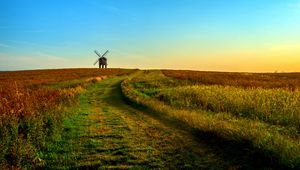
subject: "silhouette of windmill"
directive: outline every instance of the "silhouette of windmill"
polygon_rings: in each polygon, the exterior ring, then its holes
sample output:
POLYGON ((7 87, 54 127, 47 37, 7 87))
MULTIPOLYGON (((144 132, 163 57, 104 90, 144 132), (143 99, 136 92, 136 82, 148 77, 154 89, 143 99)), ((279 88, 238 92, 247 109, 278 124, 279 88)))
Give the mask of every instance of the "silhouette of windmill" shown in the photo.
POLYGON ((96 63, 99 62, 99 68, 107 68, 107 58, 105 56, 109 51, 108 50, 102 55, 96 50, 94 51, 99 58, 95 61, 94 65, 98 64, 96 63))

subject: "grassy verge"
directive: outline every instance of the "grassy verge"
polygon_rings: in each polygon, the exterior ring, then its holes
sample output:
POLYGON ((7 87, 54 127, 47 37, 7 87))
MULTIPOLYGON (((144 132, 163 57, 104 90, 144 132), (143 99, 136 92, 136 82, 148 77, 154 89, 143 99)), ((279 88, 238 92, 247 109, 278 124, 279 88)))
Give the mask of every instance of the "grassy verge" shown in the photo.
POLYGON ((293 92, 282 89, 243 89, 235 87, 225 86, 215 86, 195 85, 193 86, 189 86, 170 88, 162 90, 157 94, 153 96, 175 107, 191 109, 199 109, 211 111, 212 113, 225 112, 240 117, 248 118, 254 120, 259 120, 285 129, 289 129, 288 133, 292 136, 299 136, 300 126, 300 116, 299 112, 300 106, 300 91, 295 91, 293 92))
POLYGON ((60 84, 56 84, 55 87, 40 87, 40 89, 33 91, 33 94, 27 93, 21 89, 11 92, 11 96, 17 93, 21 96, 15 98, 16 105, 21 105, 20 109, 24 108, 21 115, 17 114, 1 114, 1 124, 0 128, 1 136, 1 141, 0 145, 1 151, 1 167, 6 168, 33 168, 43 163, 41 158, 39 152, 48 148, 49 141, 56 141, 60 136, 62 128, 62 121, 67 115, 67 110, 78 103, 78 93, 83 91, 89 84, 94 83, 100 79, 93 78, 87 81, 82 79, 83 80, 68 81, 72 86, 65 87, 66 82, 60 84))
MULTIPOLYGON (((169 116, 185 123, 196 129, 208 134, 212 134, 227 141, 231 141, 235 143, 250 143, 254 150, 258 150, 260 153, 274 164, 278 161, 279 165, 285 168, 296 168, 300 166, 300 149, 299 138, 290 137, 289 135, 285 135, 280 132, 280 128, 274 128, 274 126, 259 120, 253 120, 234 116, 230 114, 222 112, 211 114, 211 112, 203 110, 199 111, 192 109, 179 109, 175 107, 151 97, 151 95, 156 94, 160 91, 159 87, 166 87, 166 80, 171 82, 174 80, 168 80, 158 72, 154 74, 150 73, 148 78, 145 74, 141 77, 138 77, 132 80, 127 80, 122 83, 122 91, 125 96, 133 102, 146 106, 158 112, 169 116), (141 84, 147 84, 147 79, 152 82, 150 86, 142 86, 141 84), (158 82, 161 77, 162 83, 158 82)), ((178 91, 172 91, 175 93, 178 91)))
POLYGON ((42 71, 32 71, 28 73, 16 72, 4 73, 0 75, 3 81, 0 84, 0 169, 14 169, 23 168, 32 169, 44 163, 40 153, 48 149, 49 142, 58 140, 63 129, 62 122, 67 115, 67 111, 78 103, 78 93, 82 92, 89 85, 99 81, 108 76, 113 76, 132 73, 135 70, 109 69, 101 70, 97 69, 90 72, 86 69, 77 71, 76 70, 42 71), (42 72, 44 74, 38 74, 42 72))

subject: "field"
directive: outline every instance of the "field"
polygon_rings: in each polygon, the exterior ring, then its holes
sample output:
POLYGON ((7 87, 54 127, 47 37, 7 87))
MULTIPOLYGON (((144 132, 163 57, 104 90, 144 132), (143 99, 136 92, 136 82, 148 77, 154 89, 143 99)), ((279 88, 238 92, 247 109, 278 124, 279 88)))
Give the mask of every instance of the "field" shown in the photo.
POLYGON ((163 73, 167 76, 177 78, 183 80, 188 80, 190 84, 217 85, 226 85, 239 87, 252 88, 281 88, 288 89, 292 90, 300 88, 300 73, 248 73, 226 72, 212 72, 194 71, 184 70, 180 71, 172 70, 164 70, 163 73))
POLYGON ((237 145, 242 145, 247 146, 248 153, 262 156, 265 164, 269 163, 270 165, 278 163, 277 167, 288 168, 295 168, 300 166, 300 141, 299 137, 300 123, 300 96, 299 85, 300 73, 278 74, 265 74, 206 72, 165 70, 163 71, 153 71, 147 72, 130 80, 123 82, 122 86, 123 91, 130 101, 143 105, 172 119, 179 121, 198 132, 201 138, 205 136, 237 145))
POLYGON ((0 143, 0 169, 28 168, 69 169, 93 169, 97 168, 128 169, 258 169, 296 169, 300 167, 300 73, 235 73, 165 70, 157 70, 97 69, 63 69, 61 70, 46 70, 7 72, 0 73, 0 143))
POLYGON ((77 103, 76 95, 84 90, 85 87, 89 84, 110 76, 126 74, 132 72, 132 70, 109 69, 100 71, 97 69, 64 69, 60 70, 45 70, 31 71, 1 72, 0 75, 0 136, 1 140, 0 147, 0 163, 1 167, 25 167, 38 164, 40 159, 38 155, 39 151, 47 149, 47 141, 52 140, 58 136, 62 128, 61 124, 65 115, 64 113, 67 108, 77 103))

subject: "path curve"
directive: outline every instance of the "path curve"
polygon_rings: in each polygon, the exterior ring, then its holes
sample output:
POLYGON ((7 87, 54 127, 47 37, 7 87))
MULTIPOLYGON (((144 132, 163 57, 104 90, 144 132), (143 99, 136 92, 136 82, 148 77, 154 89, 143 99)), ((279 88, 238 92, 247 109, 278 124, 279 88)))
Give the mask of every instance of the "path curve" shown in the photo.
POLYGON ((57 169, 67 169, 71 168, 90 169, 105 169, 109 168, 116 169, 210 169, 237 169, 241 168, 239 164, 229 163, 224 158, 219 152, 196 139, 193 134, 189 131, 176 127, 181 125, 171 121, 166 122, 159 117, 141 109, 134 107, 127 103, 122 96, 121 92, 120 83, 127 77, 113 77, 94 84, 88 87, 85 93, 80 96, 80 107, 76 110, 77 114, 71 118, 64 122, 65 129, 62 139, 53 146, 54 150, 53 155, 47 162, 46 167, 57 169))

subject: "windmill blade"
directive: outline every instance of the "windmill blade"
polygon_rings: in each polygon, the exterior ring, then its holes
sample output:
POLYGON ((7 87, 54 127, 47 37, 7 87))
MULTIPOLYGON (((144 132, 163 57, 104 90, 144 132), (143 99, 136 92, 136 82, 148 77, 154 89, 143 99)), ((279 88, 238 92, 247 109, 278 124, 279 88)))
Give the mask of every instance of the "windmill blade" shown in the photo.
POLYGON ((109 51, 108 50, 101 56, 104 57, 109 51))
POLYGON ((97 50, 93 51, 100 57, 101 57, 101 55, 97 50))
POLYGON ((98 58, 94 63, 94 65, 98 64, 96 63, 99 62, 98 58))

